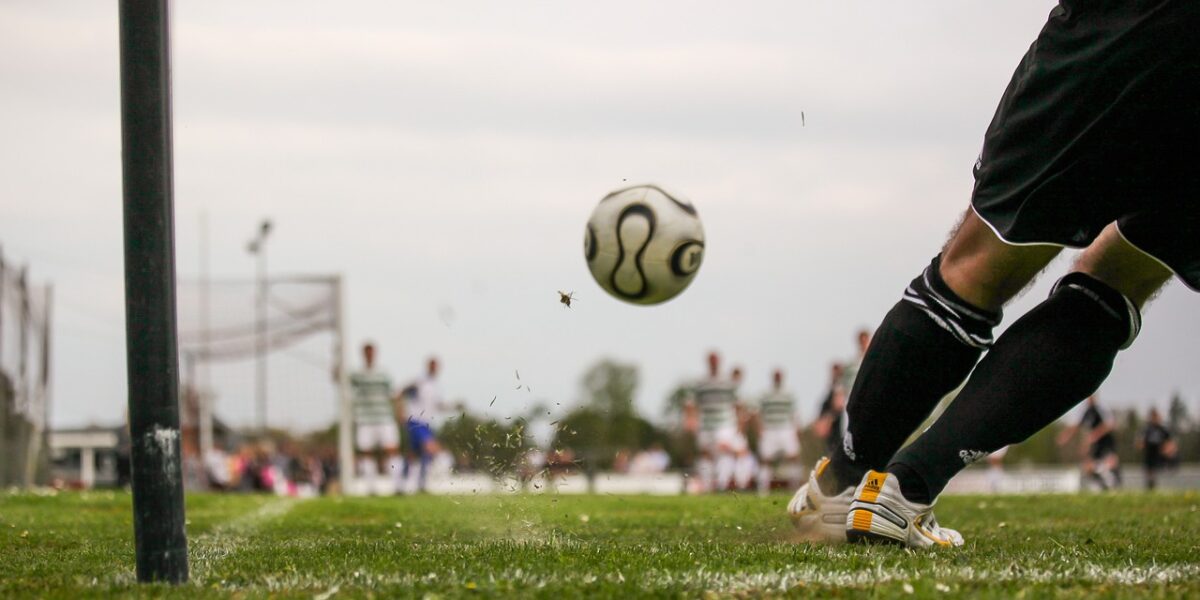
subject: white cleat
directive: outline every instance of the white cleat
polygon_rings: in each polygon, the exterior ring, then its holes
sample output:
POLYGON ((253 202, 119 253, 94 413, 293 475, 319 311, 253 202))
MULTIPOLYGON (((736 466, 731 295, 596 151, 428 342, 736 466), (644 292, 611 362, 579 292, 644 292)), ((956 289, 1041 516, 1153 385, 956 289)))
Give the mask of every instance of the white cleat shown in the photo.
POLYGON ((948 547, 962 546, 964 542, 962 536, 956 531, 939 526, 933 513, 934 504, 921 504, 906 500, 901 493, 898 481, 895 476, 885 472, 869 471, 856 489, 845 522, 846 537, 851 542, 865 542, 878 541, 901 544, 913 548, 948 547))
POLYGON ((808 482, 801 486, 788 504, 787 511, 795 527, 807 540, 835 543, 846 543, 846 523, 847 515, 854 492, 854 488, 848 487, 836 496, 826 496, 816 481, 828 466, 830 461, 826 456, 818 461, 810 475, 808 482))

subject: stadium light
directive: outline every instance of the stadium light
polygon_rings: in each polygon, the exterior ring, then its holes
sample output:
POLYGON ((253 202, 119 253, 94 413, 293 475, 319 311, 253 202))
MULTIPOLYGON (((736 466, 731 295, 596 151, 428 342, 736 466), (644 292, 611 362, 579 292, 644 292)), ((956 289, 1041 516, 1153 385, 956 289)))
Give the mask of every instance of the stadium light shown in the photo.
POLYGON ((267 309, 268 287, 266 276, 267 263, 265 243, 272 228, 272 222, 265 218, 260 224, 256 236, 247 243, 247 251, 257 257, 256 273, 257 291, 256 340, 256 422, 258 431, 265 433, 267 428, 267 360, 268 313, 267 309))
POLYGON ((120 0, 119 26, 126 321, 126 348, 136 567, 138 581, 180 583, 188 580, 188 562, 181 472, 173 225, 173 191, 168 0, 120 0))

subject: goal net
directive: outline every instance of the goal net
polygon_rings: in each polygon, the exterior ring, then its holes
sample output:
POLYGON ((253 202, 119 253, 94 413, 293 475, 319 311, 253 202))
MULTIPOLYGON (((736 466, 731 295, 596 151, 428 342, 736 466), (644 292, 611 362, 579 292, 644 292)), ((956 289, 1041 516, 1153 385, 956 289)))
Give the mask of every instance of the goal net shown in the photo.
POLYGON ((217 425, 223 423, 238 429, 257 431, 264 427, 306 431, 328 428, 331 423, 338 423, 338 463, 343 474, 350 462, 348 397, 346 393, 342 308, 342 282, 340 276, 274 276, 264 280, 179 280, 177 295, 178 339, 181 369, 181 416, 185 477, 190 477, 217 444, 217 425))

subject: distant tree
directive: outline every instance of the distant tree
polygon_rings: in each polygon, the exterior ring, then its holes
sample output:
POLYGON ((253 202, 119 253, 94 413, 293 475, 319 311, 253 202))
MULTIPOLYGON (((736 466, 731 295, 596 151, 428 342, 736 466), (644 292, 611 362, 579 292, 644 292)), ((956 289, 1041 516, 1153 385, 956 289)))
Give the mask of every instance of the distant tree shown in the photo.
POLYGON ((606 469, 611 467, 616 453, 621 450, 636 451, 657 442, 667 445, 669 441, 666 434, 638 414, 633 402, 639 378, 636 366, 603 359, 587 370, 580 381, 584 397, 581 405, 572 410, 558 423, 553 444, 555 448, 571 448, 585 469, 606 469))
POLYGON ((1137 408, 1127 410, 1122 423, 1118 412, 1115 416, 1118 420, 1117 429, 1115 433, 1117 440, 1119 457, 1124 463, 1133 464, 1140 460, 1141 454, 1136 447, 1136 440, 1142 428, 1142 420, 1137 408))
POLYGON ((691 392, 691 385, 681 383, 674 388, 671 393, 667 396, 663 411, 663 415, 669 422, 676 423, 681 422, 683 410, 685 404, 691 392))
POLYGON ((596 410, 614 415, 634 414, 635 410, 633 406, 634 394, 639 382, 639 376, 636 366, 624 364, 609 360, 602 360, 587 370, 582 379, 582 385, 585 396, 585 405, 596 410))
POLYGON ((455 457, 458 467, 478 469, 498 479, 517 470, 525 453, 532 446, 525 432, 526 421, 522 417, 503 422, 479 417, 463 410, 459 415, 447 420, 439 430, 438 435, 443 447, 455 457))
POLYGON ((1062 428, 1058 423, 1054 423, 1039 431, 1023 442, 1012 446, 1005 459, 1006 463, 1013 465, 1024 464, 1055 464, 1070 463, 1076 460, 1078 453, 1076 444, 1069 444, 1061 449, 1056 443, 1056 439, 1062 428))
POLYGON ((1180 394, 1177 390, 1172 396, 1169 405, 1167 413, 1167 423, 1169 428, 1175 432, 1183 432, 1190 429, 1191 421, 1188 409, 1180 394))

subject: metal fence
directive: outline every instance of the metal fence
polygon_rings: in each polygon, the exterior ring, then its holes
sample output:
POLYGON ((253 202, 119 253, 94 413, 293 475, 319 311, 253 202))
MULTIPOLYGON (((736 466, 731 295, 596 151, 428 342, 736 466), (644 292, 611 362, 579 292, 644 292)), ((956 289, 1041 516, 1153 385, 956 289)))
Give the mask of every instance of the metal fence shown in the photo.
POLYGON ((46 436, 50 404, 51 285, 31 285, 27 267, 19 267, 6 261, 0 251, 0 487, 32 485, 45 482, 48 475, 48 451, 46 436))

